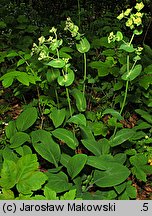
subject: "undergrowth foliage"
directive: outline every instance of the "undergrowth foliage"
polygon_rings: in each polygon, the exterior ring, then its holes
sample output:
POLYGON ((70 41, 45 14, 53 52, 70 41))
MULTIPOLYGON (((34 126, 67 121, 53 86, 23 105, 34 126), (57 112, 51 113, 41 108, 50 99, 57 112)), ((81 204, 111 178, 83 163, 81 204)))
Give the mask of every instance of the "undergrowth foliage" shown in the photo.
POLYGON ((67 18, 62 34, 53 26, 47 35, 42 36, 34 43, 31 51, 25 50, 20 51, 14 50, 9 50, 2 54, 2 63, 12 61, 12 66, 5 71, 3 66, 3 75, 0 79, 4 88, 11 88, 15 96, 24 96, 24 91, 30 90, 31 96, 33 90, 37 96, 23 106, 23 110, 16 120, 9 121, 1 140, 0 151, 0 199, 44 199, 54 200, 95 199, 136 199, 137 193, 136 189, 133 185, 132 178, 146 183, 148 175, 152 174, 152 139, 151 135, 152 129, 152 106, 151 91, 152 78, 151 74, 152 65, 146 58, 146 52, 151 55, 152 51, 150 47, 144 44, 139 46, 134 43, 134 39, 143 32, 142 18, 145 14, 141 12, 145 4, 141 2, 136 4, 134 8, 129 8, 118 16, 118 20, 126 19, 126 26, 132 34, 125 36, 122 31, 111 32, 108 36, 89 40, 85 34, 80 32, 79 27, 72 22, 71 18, 67 18))

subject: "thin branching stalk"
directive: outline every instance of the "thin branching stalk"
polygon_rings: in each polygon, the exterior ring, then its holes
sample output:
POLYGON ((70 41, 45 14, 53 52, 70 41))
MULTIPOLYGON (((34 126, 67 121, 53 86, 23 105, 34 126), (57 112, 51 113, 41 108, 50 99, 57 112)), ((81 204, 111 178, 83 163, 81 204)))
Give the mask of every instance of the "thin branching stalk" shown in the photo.
POLYGON ((66 91, 67 99, 69 107, 70 115, 72 118, 72 111, 70 99, 69 92, 69 90, 66 86, 66 91))
POLYGON ((83 83, 84 81, 83 86, 83 96, 85 93, 85 85, 87 73, 87 64, 86 57, 86 53, 84 53, 84 78, 83 83))

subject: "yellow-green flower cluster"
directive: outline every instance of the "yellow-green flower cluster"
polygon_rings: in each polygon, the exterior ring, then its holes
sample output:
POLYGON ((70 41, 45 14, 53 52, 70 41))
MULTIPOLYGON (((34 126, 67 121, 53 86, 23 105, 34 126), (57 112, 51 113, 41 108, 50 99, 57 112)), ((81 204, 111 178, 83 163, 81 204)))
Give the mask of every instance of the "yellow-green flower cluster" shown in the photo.
POLYGON ((131 13, 133 9, 133 8, 130 9, 129 7, 124 13, 124 11, 116 18, 120 20, 124 18, 127 18, 126 25, 128 27, 130 27, 130 29, 134 29, 136 25, 137 26, 139 26, 143 23, 142 22, 143 13, 139 12, 143 9, 144 5, 143 2, 139 2, 141 3, 136 3, 135 7, 134 8, 138 11, 135 13, 131 13))
POLYGON ((141 55, 143 48, 144 47, 137 47, 137 48, 135 52, 138 56, 141 55))
POLYGON ((76 37, 78 33, 79 29, 79 27, 75 25, 74 24, 69 16, 66 21, 66 28, 65 26, 64 30, 69 30, 71 33, 72 37, 76 37))

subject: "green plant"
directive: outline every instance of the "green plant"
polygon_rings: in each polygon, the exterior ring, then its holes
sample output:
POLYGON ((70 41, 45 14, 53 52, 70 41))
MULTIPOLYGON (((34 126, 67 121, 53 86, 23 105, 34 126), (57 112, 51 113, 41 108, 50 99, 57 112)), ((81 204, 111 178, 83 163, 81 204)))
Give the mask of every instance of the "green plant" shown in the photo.
POLYGON ((29 104, 24 104, 22 113, 14 120, 10 121, 5 128, 3 138, 0 147, 0 184, 1 192, 0 199, 48 199, 52 200, 75 199, 136 199, 136 190, 131 181, 132 176, 143 182, 147 182, 147 174, 152 174, 151 157, 151 127, 152 123, 149 96, 151 92, 150 87, 151 83, 146 84, 145 77, 150 74, 151 65, 142 66, 142 61, 141 47, 134 48, 133 39, 136 34, 140 33, 138 27, 140 27, 142 14, 140 10, 143 5, 142 3, 135 6, 138 11, 135 15, 129 8, 117 18, 127 18, 126 25, 130 27, 133 33, 130 40, 119 31, 115 34, 111 32, 109 37, 94 39, 91 44, 84 35, 79 32, 79 28, 68 18, 65 23, 66 34, 70 33, 68 37, 61 34, 53 27, 50 31, 50 36, 41 36, 38 40, 38 44, 33 43, 32 55, 25 51, 20 52, 11 50, 4 58, 17 58, 17 64, 12 63, 12 68, 0 78, 5 89, 9 87, 19 90, 16 83, 20 83, 21 88, 26 87, 36 92, 29 104), (143 97, 147 98, 144 104, 134 102, 136 109, 131 109, 128 104, 132 102, 131 93, 136 89, 139 93, 137 98, 140 102, 143 97), (83 54, 82 69, 77 63, 76 56, 80 60, 83 54), (95 49, 101 48, 101 53, 95 55, 95 49), (133 28, 137 25, 137 29, 133 28))

